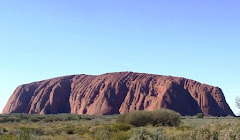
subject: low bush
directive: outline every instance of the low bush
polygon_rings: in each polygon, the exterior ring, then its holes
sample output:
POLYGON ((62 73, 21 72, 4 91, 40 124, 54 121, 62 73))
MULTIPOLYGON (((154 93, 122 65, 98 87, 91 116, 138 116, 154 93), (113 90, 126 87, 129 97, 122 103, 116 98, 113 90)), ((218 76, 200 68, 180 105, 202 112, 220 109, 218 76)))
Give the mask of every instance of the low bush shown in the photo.
POLYGON ((119 123, 125 123, 126 116, 129 114, 120 114, 122 115, 118 115, 116 119, 116 122, 119 123))
POLYGON ((131 137, 132 133, 132 131, 130 131, 131 126, 130 126, 127 124, 115 124, 113 125, 106 125, 98 127, 92 130, 91 134, 91 138, 95 140, 127 140, 131 137))
POLYGON ((113 126, 101 126, 103 127, 98 127, 94 129, 93 128, 92 135, 94 140, 110 140, 111 134, 111 133, 115 133, 119 131, 117 129, 112 127, 113 126))
POLYGON ((198 118, 199 118, 203 119, 204 115, 203 113, 199 113, 195 116, 198 118))
POLYGON ((29 121, 33 122, 37 122, 42 120, 38 118, 37 118, 29 118, 29 121))
POLYGON ((7 128, 0 128, 0 135, 5 134, 3 133, 9 132, 5 129, 7 128))
POLYGON ((17 136, 13 134, 3 134, 5 135, 0 135, 0 140, 17 140, 17 136))
POLYGON ((119 124, 114 124, 113 127, 121 131, 127 131, 131 129, 131 125, 124 123, 117 123, 119 124))
POLYGON ((187 125, 181 125, 183 126, 178 126, 177 125, 176 130, 181 131, 188 131, 193 129, 191 126, 187 125))
POLYGON ((7 117, 4 117, 0 118, 0 123, 14 122, 15 122, 15 119, 13 118, 7 117))
POLYGON ((94 119, 94 116, 90 116, 86 115, 85 116, 81 116, 81 119, 86 120, 90 120, 94 119))
POLYGON ((161 126, 159 125, 166 126, 177 126, 180 124, 181 120, 181 115, 178 113, 171 110, 163 109, 159 110, 153 111, 152 112, 148 111, 137 111, 131 112, 127 114, 120 115, 117 117, 116 122, 121 123, 125 123, 139 127, 140 126, 145 126, 149 124, 153 125, 154 126, 161 126))
POLYGON ((151 124, 152 120, 152 113, 148 111, 135 111, 133 112, 132 112, 128 114, 127 115, 125 119, 125 122, 132 125, 139 127, 140 126, 145 126, 149 124, 151 124))
POLYGON ((44 131, 40 128, 28 128, 28 129, 31 133, 32 134, 39 136, 44 135, 44 131))
POLYGON ((151 132, 150 134, 146 129, 142 128, 140 129, 138 129, 134 130, 133 134, 129 140, 152 140, 151 132))
POLYGON ((77 113, 75 117, 77 121, 79 121, 83 118, 82 117, 81 115, 77 115, 77 113))
POLYGON ((31 140, 34 138, 32 138, 30 130, 26 128, 21 128, 21 132, 17 139, 20 140, 31 140))
POLYGON ((169 139, 164 136, 158 131, 150 132, 143 128, 139 128, 141 129, 135 129, 132 136, 131 136, 129 140, 167 140, 169 139))
POLYGON ((80 135, 81 136, 87 133, 89 133, 89 128, 85 126, 77 126, 79 127, 75 128, 75 133, 80 135))
POLYGON ((56 134, 59 134, 57 135, 62 134, 66 134, 71 135, 75 133, 75 131, 74 127, 69 126, 65 126, 65 127, 60 128, 56 130, 56 134))
POLYGON ((163 126, 167 125, 168 126, 178 126, 180 124, 181 120, 181 115, 178 113, 174 111, 166 109, 160 109, 162 110, 157 110, 152 112, 152 124, 154 125, 158 124, 159 126, 159 124, 163 126))
POLYGON ((47 117, 43 120, 45 123, 49 123, 54 121, 52 117, 47 117))
POLYGON ((230 124, 228 129, 224 129, 220 131, 221 133, 220 132, 219 137, 225 140, 240 140, 240 128, 239 126, 235 124, 230 124))
POLYGON ((198 140, 235 140, 239 140, 240 138, 240 128, 235 124, 229 124, 219 125, 218 123, 215 123, 211 124, 206 124, 200 127, 196 127, 191 129, 186 129, 174 137, 176 139, 181 139, 198 140))
POLYGON ((131 131, 117 131, 119 132, 115 132, 111 133, 110 139, 113 140, 127 140, 131 137, 132 133, 131 131))

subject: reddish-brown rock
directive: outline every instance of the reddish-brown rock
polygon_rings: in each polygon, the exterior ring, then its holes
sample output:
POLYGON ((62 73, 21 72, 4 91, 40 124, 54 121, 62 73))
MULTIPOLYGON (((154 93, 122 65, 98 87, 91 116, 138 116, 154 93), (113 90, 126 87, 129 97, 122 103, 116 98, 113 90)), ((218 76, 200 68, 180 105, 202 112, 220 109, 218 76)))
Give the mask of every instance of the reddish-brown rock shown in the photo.
POLYGON ((73 113, 95 115, 120 114, 136 110, 154 110, 164 108, 172 109, 184 115, 194 115, 202 111, 205 115, 220 116, 234 115, 232 111, 226 102, 224 95, 220 88, 211 86, 187 79, 178 77, 154 75, 150 74, 127 72, 120 72, 118 73, 109 73, 97 76, 85 75, 78 75, 61 77, 28 84, 19 86, 11 96, 2 113, 4 114, 15 113, 43 114, 64 113, 73 113))

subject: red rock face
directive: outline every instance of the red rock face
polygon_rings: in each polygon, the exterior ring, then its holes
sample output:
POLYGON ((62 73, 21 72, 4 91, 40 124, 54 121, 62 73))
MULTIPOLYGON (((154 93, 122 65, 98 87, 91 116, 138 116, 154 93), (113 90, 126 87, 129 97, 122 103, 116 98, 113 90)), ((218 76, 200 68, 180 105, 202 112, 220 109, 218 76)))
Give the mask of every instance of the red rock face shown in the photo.
POLYGON ((229 115, 234 116, 232 111, 226 102, 224 95, 220 88, 211 86, 187 79, 183 78, 139 73, 127 72, 120 72, 118 73, 109 73, 98 76, 84 75, 66 76, 19 86, 12 95, 2 112, 3 114, 16 113, 45 114, 66 113, 95 115, 120 114, 136 110, 154 110, 164 108, 172 109, 184 115, 193 115, 202 112, 206 115, 217 116, 225 116, 229 115))

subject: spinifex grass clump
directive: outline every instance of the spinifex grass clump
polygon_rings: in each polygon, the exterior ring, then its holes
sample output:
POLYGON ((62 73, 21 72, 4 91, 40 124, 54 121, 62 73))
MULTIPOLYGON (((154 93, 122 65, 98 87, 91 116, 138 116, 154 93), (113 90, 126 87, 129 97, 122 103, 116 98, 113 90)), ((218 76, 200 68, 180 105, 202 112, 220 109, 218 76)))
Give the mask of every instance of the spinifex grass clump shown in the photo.
POLYGON ((131 128, 131 126, 127 124, 115 124, 113 125, 101 125, 95 128, 91 131, 91 135, 94 140, 126 140, 130 138, 132 133, 130 130, 131 128))
POLYGON ((160 109, 162 110, 150 111, 135 111, 127 114, 119 115, 117 118, 117 122, 122 123, 127 123, 138 127, 141 126, 151 125, 156 126, 154 125, 171 126, 177 126, 180 124, 181 120, 181 115, 178 113, 174 111, 166 109, 160 109))
POLYGON ((204 115, 203 113, 199 113, 195 116, 198 118, 199 118, 203 119, 204 115))
POLYGON ((169 139, 163 135, 160 133, 162 133, 161 131, 163 130, 159 129, 155 130, 151 132, 144 128, 144 127, 140 127, 136 129, 134 129, 133 133, 130 138, 129 140, 171 140, 169 139))

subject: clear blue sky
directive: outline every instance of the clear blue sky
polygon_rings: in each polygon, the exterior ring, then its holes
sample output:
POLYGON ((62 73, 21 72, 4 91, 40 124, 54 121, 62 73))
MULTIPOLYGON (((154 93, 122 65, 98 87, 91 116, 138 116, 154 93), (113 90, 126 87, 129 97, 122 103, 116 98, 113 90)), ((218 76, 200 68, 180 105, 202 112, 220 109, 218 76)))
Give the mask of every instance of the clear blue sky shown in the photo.
POLYGON ((43 0, 39 1, 27 0, 4 0, 0 2, 0 109, 1 111, 12 93, 18 85, 55 77, 59 76, 77 74, 100 74, 108 72, 127 71, 143 72, 184 77, 196 80, 201 82, 220 87, 224 91, 227 101, 236 114, 238 112, 234 101, 236 96, 240 95, 239 81, 240 79, 240 11, 240 0, 234 0, 167 0, 61 0, 43 0))

